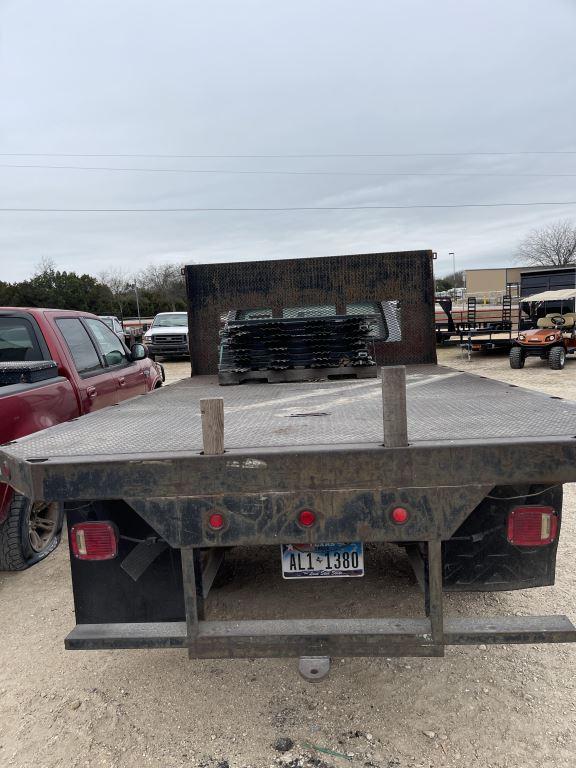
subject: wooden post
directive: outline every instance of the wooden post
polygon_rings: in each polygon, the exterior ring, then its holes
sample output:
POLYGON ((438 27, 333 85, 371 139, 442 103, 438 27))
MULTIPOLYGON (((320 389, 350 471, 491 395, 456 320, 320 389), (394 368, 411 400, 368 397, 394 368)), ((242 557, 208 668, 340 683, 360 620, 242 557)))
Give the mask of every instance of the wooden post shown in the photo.
POLYGON ((405 366, 391 366, 381 368, 383 407, 383 434, 384 447, 401 447, 408 446, 406 396, 406 371, 405 366))
POLYGON ((202 424, 203 446, 203 453, 206 455, 216 455, 224 453, 224 402, 222 398, 209 398, 200 400, 200 405, 202 424))

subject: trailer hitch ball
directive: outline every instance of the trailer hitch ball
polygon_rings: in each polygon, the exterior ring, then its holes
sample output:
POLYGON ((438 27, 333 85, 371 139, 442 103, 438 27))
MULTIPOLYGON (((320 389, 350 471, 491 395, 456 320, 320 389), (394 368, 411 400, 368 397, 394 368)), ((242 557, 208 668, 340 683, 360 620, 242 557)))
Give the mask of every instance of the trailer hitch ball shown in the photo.
POLYGON ((331 661, 330 657, 324 656, 304 656, 299 658, 299 672, 304 679, 309 682, 317 682, 323 680, 329 674, 331 661))

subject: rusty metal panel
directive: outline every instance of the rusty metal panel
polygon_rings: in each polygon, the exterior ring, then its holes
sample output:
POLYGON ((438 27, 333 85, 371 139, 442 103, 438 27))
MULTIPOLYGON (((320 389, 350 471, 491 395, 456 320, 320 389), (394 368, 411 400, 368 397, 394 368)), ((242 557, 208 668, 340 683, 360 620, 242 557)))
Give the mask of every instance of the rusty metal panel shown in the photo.
POLYGON ((391 541, 404 542, 429 540, 437 537, 448 538, 491 489, 492 485, 472 485, 453 488, 405 488, 339 492, 324 490, 318 494, 310 493, 284 494, 264 493, 243 496, 238 494, 202 497, 127 498, 126 502, 173 547, 223 547, 241 545, 273 545, 283 541, 303 544, 328 541, 391 541), (314 528, 301 528, 296 519, 297 510, 314 509, 317 519, 314 528), (410 516, 405 525, 395 525, 390 516, 391 509, 400 505, 410 509, 410 516), (227 523, 221 530, 213 531, 208 524, 208 518, 214 511, 222 514, 227 523))
POLYGON ((296 259, 192 265, 186 267, 192 369, 194 375, 216 374, 218 370, 218 351, 221 316, 235 309, 270 309, 277 318, 284 307, 335 304, 337 312, 343 314, 347 303, 366 301, 400 301, 402 340, 393 342, 375 342, 376 361, 379 365, 436 363, 434 308, 433 251, 406 252, 362 254, 296 259))
POLYGON ((52 500, 177 496, 201 496, 315 492, 392 488, 449 485, 497 485, 519 482, 573 482, 576 478, 576 404, 567 401, 435 366, 420 366, 408 371, 407 399, 409 448, 382 448, 382 390, 377 380, 221 388, 211 377, 195 377, 147 395, 1 446, 0 477, 27 496, 52 500), (226 453, 220 456, 203 456, 199 400, 217 395, 224 397, 226 453))
MULTIPOLYGON (((431 644, 427 636, 430 632, 430 622, 426 619, 391 619, 345 620, 332 620, 330 624, 318 627, 318 619, 304 621, 200 622, 201 640, 196 643, 195 655, 207 658, 221 658, 300 655, 312 648, 318 653, 319 642, 309 635, 310 642, 304 642, 303 631, 319 628, 327 633, 320 640, 321 653, 325 653, 328 642, 334 655, 373 656, 442 655, 442 650, 431 644)), ((550 616, 447 617, 444 622, 444 645, 565 643, 576 642, 576 630, 566 615, 550 616)), ((186 622, 175 622, 157 623, 87 624, 76 626, 66 639, 66 648, 72 650, 85 650, 135 648, 184 648, 188 643, 186 622)))
POLYGON ((30 463, 25 460, 9 459, 3 463, 11 475, 10 483, 23 494, 35 499, 60 500, 193 496, 211 496, 225 494, 238 497, 261 493, 313 493, 319 498, 327 491, 417 487, 435 487, 440 477, 445 485, 468 485, 472 477, 477 485, 512 485, 518 483, 537 483, 548 484, 576 482, 576 439, 527 439, 454 442, 450 444, 419 444, 394 449, 354 444, 336 448, 309 447, 280 449, 229 451, 220 456, 204 456, 189 451, 177 457, 151 458, 144 455, 124 455, 111 460, 106 457, 45 459, 38 463, 30 463))
MULTIPOLYGON (((271 386, 219 387, 215 377, 193 377, 156 391, 143 398, 134 398, 114 408, 102 409, 79 419, 52 427, 0 447, 0 454, 23 462, 30 467, 48 460, 72 464, 84 459, 106 464, 137 456, 152 463, 146 474, 154 473, 159 461, 168 462, 191 453, 198 456, 203 449, 200 400, 218 397, 224 400, 225 451, 296 449, 313 446, 342 450, 352 445, 379 446, 383 441, 383 390, 379 380, 281 384, 271 386)), ((408 440, 411 445, 426 443, 446 445, 453 441, 477 440, 482 442, 560 438, 572 443, 576 434, 576 403, 439 366, 416 366, 407 370, 407 398, 408 440)))

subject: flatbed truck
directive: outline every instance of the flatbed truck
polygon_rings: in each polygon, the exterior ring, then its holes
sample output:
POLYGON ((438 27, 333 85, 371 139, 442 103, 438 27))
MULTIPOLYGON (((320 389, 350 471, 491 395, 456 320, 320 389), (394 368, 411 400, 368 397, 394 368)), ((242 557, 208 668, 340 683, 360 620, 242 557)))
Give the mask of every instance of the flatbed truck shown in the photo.
MULTIPOLYGON (((562 484, 576 480, 576 403, 435 365, 432 251, 287 261, 196 266, 187 268, 192 377, 146 396, 0 447, 0 479, 31 498, 62 502, 66 510, 77 625, 65 640, 68 649, 185 648, 192 658, 299 657, 301 673, 310 681, 323 678, 333 656, 443 656, 447 646, 465 644, 575 642, 576 628, 566 616, 446 616, 442 599, 445 591, 493 591, 552 586, 562 514, 562 484), (217 360, 218 325, 206 339, 215 349, 198 347, 199 328, 208 335, 207 317, 217 318, 239 306, 273 308, 275 315, 298 295, 316 307, 331 298, 339 315, 363 292, 365 300, 399 300, 402 338, 378 347, 379 378, 219 387, 213 360, 217 360), (289 590, 291 562, 300 577, 314 578, 318 593, 331 575, 361 575, 362 544, 396 544, 406 551, 423 591, 422 617, 323 618, 261 620, 216 618, 210 609, 210 589, 220 561, 231 548, 278 548, 278 580, 289 590), (326 561, 329 552, 341 555, 338 563, 326 561), (321 573, 311 560, 322 559, 321 573)), ((362 578, 357 579, 357 600, 362 601, 362 578)))

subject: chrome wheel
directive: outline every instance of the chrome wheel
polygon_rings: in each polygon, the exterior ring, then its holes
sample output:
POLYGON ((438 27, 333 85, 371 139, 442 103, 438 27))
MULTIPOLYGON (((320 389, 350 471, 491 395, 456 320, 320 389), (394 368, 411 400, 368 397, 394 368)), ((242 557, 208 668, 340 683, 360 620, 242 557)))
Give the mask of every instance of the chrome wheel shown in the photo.
POLYGON ((33 503, 30 508, 28 524, 29 540, 31 549, 37 553, 41 553, 52 544, 58 532, 59 510, 58 504, 54 503, 47 503, 42 501, 33 503))

